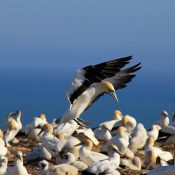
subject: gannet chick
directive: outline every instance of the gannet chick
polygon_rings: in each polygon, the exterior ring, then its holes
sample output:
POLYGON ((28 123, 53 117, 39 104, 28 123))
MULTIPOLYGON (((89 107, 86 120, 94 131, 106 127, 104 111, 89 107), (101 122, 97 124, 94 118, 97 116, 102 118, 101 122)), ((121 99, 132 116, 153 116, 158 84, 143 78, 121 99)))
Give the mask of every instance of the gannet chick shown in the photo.
POLYGON ((8 161, 6 156, 2 155, 0 155, 0 175, 7 175, 7 165, 8 161))
POLYGON ((102 152, 106 152, 108 149, 108 148, 111 144, 115 144, 118 148, 121 154, 124 155, 126 152, 126 148, 128 147, 129 143, 129 135, 126 128, 122 126, 118 128, 117 132, 117 136, 115 136, 102 147, 102 152))
POLYGON ((48 168, 48 162, 45 160, 42 161, 41 160, 39 164, 40 168, 40 175, 78 175, 78 171, 77 168, 74 167, 74 166, 66 164, 62 164, 53 166, 50 168, 48 168))
POLYGON ((1 129, 0 130, 0 155, 4 155, 4 157, 7 153, 7 147, 6 149, 5 144, 3 138, 3 133, 1 129))
POLYGON ((155 141, 156 140, 157 140, 159 133, 160 128, 161 129, 160 125, 154 125, 156 124, 152 125, 152 128, 149 132, 148 130, 148 135, 149 137, 153 137, 155 141))
POLYGON ((9 168, 8 167, 7 174, 10 175, 28 175, 28 173, 26 169, 23 165, 23 155, 21 151, 18 151, 16 154, 15 161, 15 165, 13 167, 9 168))
POLYGON ((134 117, 133 117, 129 115, 125 115, 122 119, 122 127, 123 125, 126 129, 127 128, 128 133, 131 133, 135 128, 137 124, 137 123, 134 117))
POLYGON ((88 173, 86 174, 91 173, 98 175, 103 173, 104 174, 110 174, 119 167, 120 161, 120 154, 118 149, 116 145, 110 145, 109 150, 108 149, 109 153, 111 150, 112 154, 113 155, 108 158, 104 160, 98 161, 88 166, 89 167, 85 170, 84 174, 86 172, 88 173))
POLYGON ((161 128, 167 127, 168 126, 170 121, 169 120, 168 112, 166 111, 161 111, 160 116, 160 120, 155 123, 158 125, 160 125, 161 128))
POLYGON ((140 123, 139 122, 131 135, 130 143, 129 147, 134 153, 138 151, 136 150, 142 149, 145 145, 148 137, 147 132, 143 124, 140 123))
POLYGON ((98 140, 105 141, 109 141, 112 137, 111 132, 110 134, 110 130, 107 130, 109 129, 105 126, 107 125, 101 125, 101 126, 95 129, 94 132, 95 136, 98 140))
POLYGON ((80 160, 84 162, 85 164, 89 165, 95 162, 106 159, 109 157, 101 153, 91 151, 93 147, 93 143, 90 139, 86 138, 85 138, 82 143, 84 145, 80 148, 79 157, 80 155, 80 160))
POLYGON ((140 171, 141 169, 141 165, 142 165, 141 161, 139 157, 135 157, 132 159, 121 159, 120 164, 121 165, 122 165, 129 168, 131 170, 140 171))
POLYGON ((21 111, 18 111, 14 113, 10 113, 7 117, 8 123, 8 127, 6 132, 4 136, 4 140, 7 147, 8 147, 12 146, 8 143, 16 138, 15 137, 19 131, 21 128, 22 130, 21 115, 21 111))
POLYGON ((76 160, 75 156, 73 155, 75 154, 73 154, 69 152, 64 155, 62 157, 63 160, 62 163, 69 164, 77 168, 80 172, 86 169, 87 169, 88 166, 83 162, 79 160, 76 160))
POLYGON ((45 114, 41 114, 37 117, 35 117, 32 123, 26 126, 26 128, 24 130, 25 134, 29 136, 29 138, 33 141, 41 141, 41 138, 42 134, 38 135, 41 130, 42 126, 47 123, 46 116, 45 114))
POLYGON ((59 124, 57 124, 54 128, 54 134, 58 136, 58 135, 63 134, 66 136, 71 136, 79 127, 79 125, 74 120, 70 120, 64 125, 63 123, 59 124))
POLYGON ((117 59, 116 59, 104 62, 99 64, 87 66, 78 70, 77 69, 76 75, 67 94, 69 102, 70 102, 70 107, 68 111, 59 119, 58 118, 57 123, 65 123, 70 120, 75 119, 78 123, 82 123, 83 124, 82 120, 79 120, 79 118, 84 111, 89 107, 102 95, 106 93, 109 94, 118 102, 118 100, 115 91, 122 88, 126 87, 126 84, 132 80, 135 76, 133 73, 140 69, 140 64, 142 63, 139 63, 131 67, 125 69, 121 69, 127 64, 128 64, 132 57, 131 56, 123 58, 117 59))

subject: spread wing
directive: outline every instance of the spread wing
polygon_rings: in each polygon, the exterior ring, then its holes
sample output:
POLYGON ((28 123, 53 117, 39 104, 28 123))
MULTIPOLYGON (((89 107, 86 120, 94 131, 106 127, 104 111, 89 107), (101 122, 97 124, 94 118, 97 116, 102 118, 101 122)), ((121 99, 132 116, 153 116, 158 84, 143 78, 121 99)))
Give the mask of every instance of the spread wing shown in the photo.
MULTIPOLYGON (((70 102, 72 104, 84 91, 94 83, 100 82, 108 78, 114 77, 116 74, 117 73, 121 72, 121 68, 122 68, 127 64, 130 62, 128 61, 132 59, 132 56, 128 56, 128 57, 121 58, 108 61, 98 64, 94 65, 90 65, 78 70, 69 90, 67 95, 70 102)), ((126 83, 126 80, 125 81, 126 83)))

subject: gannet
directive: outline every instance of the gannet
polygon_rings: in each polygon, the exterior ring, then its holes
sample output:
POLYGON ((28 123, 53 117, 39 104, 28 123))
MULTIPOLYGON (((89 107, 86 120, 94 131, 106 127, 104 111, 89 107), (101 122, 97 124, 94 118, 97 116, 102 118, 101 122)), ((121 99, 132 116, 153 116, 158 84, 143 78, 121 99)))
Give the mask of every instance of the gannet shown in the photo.
POLYGON ((161 128, 167 127, 168 126, 170 121, 169 120, 168 112, 166 111, 161 111, 160 116, 160 120, 155 123, 161 126, 161 128))
POLYGON ((101 125, 101 126, 95 129, 94 132, 95 136, 98 140, 105 141, 109 141, 112 137, 110 130, 107 130, 109 129, 105 126, 107 125, 101 125))
POLYGON ((26 169, 23 165, 23 155, 21 151, 18 151, 16 154, 15 161, 15 165, 13 167, 9 167, 7 170, 7 174, 10 175, 28 175, 28 173, 26 169))
POLYGON ((154 167, 156 164, 157 159, 159 156, 161 165, 165 165, 166 161, 167 163, 168 161, 173 159, 173 155, 169 152, 167 151, 163 151, 163 150, 159 148, 154 146, 155 140, 153 137, 149 137, 145 146, 145 164, 147 168, 152 167, 154 167))
POLYGON ((73 120, 69 120, 65 125, 63 123, 59 124, 56 124, 54 128, 54 134, 58 136, 58 135, 63 134, 66 136, 71 136, 79 127, 79 125, 73 120), (64 127, 62 126, 64 125, 64 127))
POLYGON ((122 88, 126 87, 126 84, 131 81, 133 77, 136 77, 133 73, 140 69, 140 64, 142 63, 139 63, 131 67, 125 69, 121 69, 133 58, 130 56, 122 58, 108 61, 99 64, 87 66, 78 70, 77 69, 76 75, 67 94, 68 99, 70 103, 70 108, 62 117, 57 120, 57 123, 65 123, 71 119, 75 119, 78 123, 83 124, 82 119, 79 118, 82 113, 94 102, 101 96, 106 93, 110 94, 118 103, 118 100, 115 91, 122 88))
POLYGON ((121 123, 122 121, 122 127, 123 125, 126 129, 127 128, 128 133, 131 133, 135 128, 137 124, 136 119, 133 117, 129 115, 125 115, 122 119, 121 123))
MULTIPOLYGON (((96 152, 92 151, 93 146, 93 142, 90 139, 86 138, 82 141, 81 145, 82 144, 84 145, 80 148, 79 157, 80 155, 80 160, 86 164, 89 165, 95 162, 109 158, 108 157, 108 156, 101 153, 96 152)), ((79 143, 78 145, 80 145, 79 143)))
POLYGON ((159 133, 160 128, 161 130, 161 126, 156 124, 155 124, 151 126, 153 127, 152 128, 149 132, 148 130, 148 135, 149 137, 153 137, 155 141, 156 140, 157 140, 159 133))
POLYGON ((96 175, 103 174, 110 174, 119 167, 120 163, 120 154, 118 149, 116 145, 110 145, 109 149, 112 149, 112 156, 111 156, 108 158, 104 160, 98 161, 92 164, 86 169, 84 173, 86 174, 85 172, 90 173, 92 173, 96 175))
POLYGON ((148 137, 147 132, 143 124, 139 123, 138 123, 136 127, 132 133, 131 136, 129 148, 134 152, 137 152, 137 150, 142 149, 145 145, 148 137))
POLYGON ((106 152, 107 151, 109 146, 112 144, 118 145, 117 146, 121 154, 124 155, 126 152, 126 148, 128 148, 129 142, 129 135, 126 128, 122 126, 118 128, 117 132, 117 136, 115 136, 102 147, 102 152, 106 152))
POLYGON ((15 113, 11 113, 7 116, 8 124, 8 128, 4 136, 4 139, 6 146, 10 147, 11 145, 8 143, 16 138, 15 137, 19 131, 21 128, 22 130, 21 115, 21 111, 16 111, 15 113))
POLYGON ((41 138, 42 134, 38 135, 41 130, 42 126, 47 123, 46 116, 45 114, 41 114, 37 117, 34 117, 34 118, 33 122, 27 125, 24 130, 25 134, 29 136, 29 138, 33 141, 41 141, 41 138))
POLYGON ((1 129, 0 130, 0 155, 6 155, 7 153, 7 147, 6 149, 5 144, 3 138, 3 133, 1 129))
POLYGON ((120 164, 121 165, 122 165, 126 167, 127 167, 132 170, 139 171, 141 170, 141 165, 142 165, 141 161, 139 157, 135 157, 131 159, 125 159, 127 158, 121 159, 120 164))
POLYGON ((0 175, 7 175, 7 166, 8 160, 6 156, 2 155, 0 155, 0 175))
POLYGON ((71 165, 67 164, 61 164, 53 166, 49 168, 48 166, 48 162, 45 160, 41 161, 40 161, 39 165, 40 169, 40 175, 78 175, 78 169, 71 165))

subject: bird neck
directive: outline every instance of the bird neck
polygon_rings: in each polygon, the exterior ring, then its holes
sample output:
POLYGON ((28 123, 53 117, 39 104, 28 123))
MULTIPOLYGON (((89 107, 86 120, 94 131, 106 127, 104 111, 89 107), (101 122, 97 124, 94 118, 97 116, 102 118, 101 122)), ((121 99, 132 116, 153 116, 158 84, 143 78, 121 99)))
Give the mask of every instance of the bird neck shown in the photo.
POLYGON ((85 146, 87 150, 91 151, 93 148, 93 143, 89 138, 88 140, 87 138, 86 143, 85 145, 87 146, 85 146))

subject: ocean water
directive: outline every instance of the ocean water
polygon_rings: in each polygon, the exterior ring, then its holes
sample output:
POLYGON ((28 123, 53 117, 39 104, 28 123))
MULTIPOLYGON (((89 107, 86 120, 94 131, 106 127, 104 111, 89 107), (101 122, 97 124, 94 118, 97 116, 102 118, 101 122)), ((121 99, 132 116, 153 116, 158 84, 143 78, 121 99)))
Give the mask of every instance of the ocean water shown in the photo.
MULTIPOLYGON (((48 117, 48 121, 52 121, 52 119, 60 117, 69 107, 69 104, 66 97, 66 92, 73 77, 72 72, 60 72, 54 71, 50 73, 46 72, 32 71, 15 71, 9 72, 1 73, 0 78, 1 85, 0 92, 0 127, 6 127, 6 121, 5 117, 7 113, 15 111, 19 109, 22 111, 22 122, 24 125, 31 122, 33 118, 41 113, 45 113, 48 117)), ((148 129, 152 123, 159 119, 161 109, 162 110, 168 110, 170 117, 175 109, 175 97, 174 92, 175 82, 170 78, 163 79, 161 76, 156 76, 146 75, 142 73, 138 74, 138 76, 130 82, 126 88, 117 91, 117 95, 119 99, 118 105, 109 95, 104 95, 89 108, 81 117, 86 120, 93 122, 97 125, 101 122, 112 119, 112 112, 116 109, 121 110, 124 115, 127 114, 134 116, 137 120, 137 121, 143 123, 148 129)))

